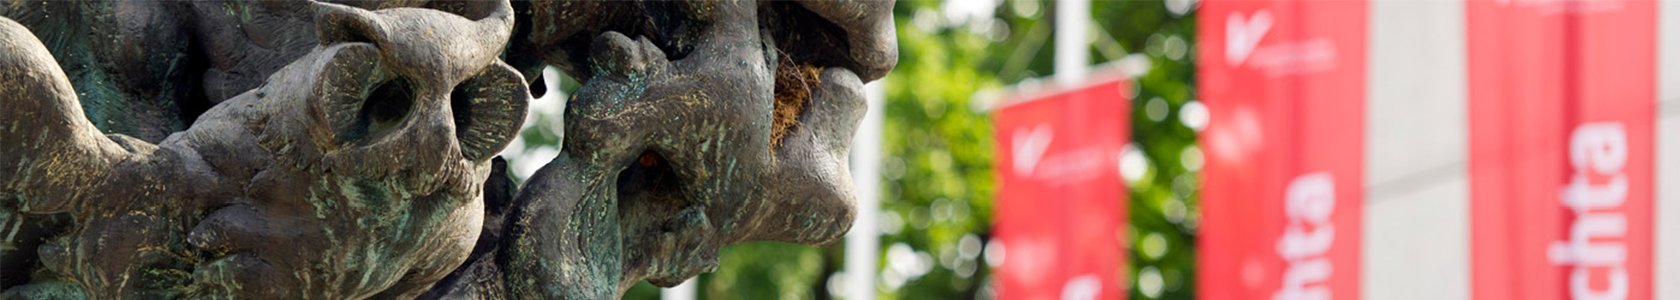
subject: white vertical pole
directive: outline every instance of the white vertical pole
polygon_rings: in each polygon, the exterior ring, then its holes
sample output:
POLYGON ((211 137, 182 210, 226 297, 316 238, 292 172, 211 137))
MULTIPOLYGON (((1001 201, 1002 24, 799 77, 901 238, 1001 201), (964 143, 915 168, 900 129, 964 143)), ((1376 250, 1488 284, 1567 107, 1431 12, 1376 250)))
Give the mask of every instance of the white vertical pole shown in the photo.
POLYGON ((1658 112, 1656 118, 1656 156, 1657 166, 1655 171, 1657 195, 1655 202, 1654 259, 1656 265, 1654 272, 1655 299, 1680 299, 1680 251, 1680 215, 1680 52, 1680 19, 1680 3, 1658 2, 1658 72, 1657 76, 1658 112))
POLYGON ((875 298, 875 279, 879 246, 878 215, 880 211, 880 184, 879 167, 882 160, 881 146, 885 93, 885 78, 865 85, 868 110, 861 121, 851 147, 851 172, 856 189, 857 201, 857 214, 853 225, 845 238, 845 272, 843 297, 852 300, 867 300, 875 298))
POLYGON ((666 300, 693 300, 697 299, 696 282, 698 278, 691 278, 678 285, 670 288, 661 289, 661 299, 666 300))
POLYGON ((1054 79, 1057 83, 1065 86, 1075 84, 1083 80, 1090 65, 1089 50, 1089 31, 1091 20, 1090 4, 1092 0, 1059 0, 1056 2, 1055 33, 1054 79))

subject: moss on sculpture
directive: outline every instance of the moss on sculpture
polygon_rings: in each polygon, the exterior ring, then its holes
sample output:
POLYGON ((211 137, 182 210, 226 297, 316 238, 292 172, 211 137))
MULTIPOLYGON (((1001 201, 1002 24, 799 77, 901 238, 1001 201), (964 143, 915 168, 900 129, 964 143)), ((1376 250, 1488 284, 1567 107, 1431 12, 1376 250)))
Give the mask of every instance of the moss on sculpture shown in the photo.
POLYGON ((716 267, 718 249, 733 243, 763 240, 816 244, 835 240, 849 228, 854 212, 846 155, 852 132, 863 112, 862 83, 882 77, 896 59, 889 2, 777 1, 354 1, 355 7, 316 2, 12 1, 0 7, 0 104, 0 148, 0 228, 0 295, 21 298, 611 298, 644 279, 666 287, 716 267), (555 66, 584 84, 566 104, 562 153, 521 186, 514 185, 493 155, 515 138, 524 118, 529 82, 543 66, 555 66))

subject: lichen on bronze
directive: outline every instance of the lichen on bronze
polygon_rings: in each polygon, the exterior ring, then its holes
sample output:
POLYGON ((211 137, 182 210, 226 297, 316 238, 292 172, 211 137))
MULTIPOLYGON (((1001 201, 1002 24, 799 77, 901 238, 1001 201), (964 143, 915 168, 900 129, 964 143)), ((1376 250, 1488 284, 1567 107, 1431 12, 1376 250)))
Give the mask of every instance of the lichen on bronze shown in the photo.
POLYGON ((862 83, 882 77, 896 59, 890 1, 695 1, 506 1, 204 2, 0 2, 0 104, 0 211, 0 298, 554 298, 591 299, 616 297, 642 279, 667 287, 716 267, 718 250, 731 243, 767 240, 814 244, 832 241, 849 229, 854 210, 846 157, 850 136, 863 112, 862 83), (536 70, 553 65, 583 84, 564 105, 562 153, 519 186, 493 156, 519 135, 536 70))

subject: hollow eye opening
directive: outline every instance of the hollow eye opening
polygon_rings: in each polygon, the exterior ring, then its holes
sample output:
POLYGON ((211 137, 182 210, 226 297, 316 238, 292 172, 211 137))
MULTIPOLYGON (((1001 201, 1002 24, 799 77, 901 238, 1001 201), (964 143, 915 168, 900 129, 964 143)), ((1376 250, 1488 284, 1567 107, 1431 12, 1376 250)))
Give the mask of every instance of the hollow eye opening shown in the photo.
POLYGON ((345 136, 346 140, 361 140, 382 135, 393 130, 402 122, 412 110, 415 102, 415 94, 412 83, 404 78, 397 78, 383 83, 373 89, 363 102, 355 122, 345 136))
POLYGON ((636 227, 659 233, 671 233, 679 231, 688 226, 695 226, 695 220, 686 220, 680 217, 695 217, 683 215, 684 210, 693 205, 692 201, 683 193, 686 183, 676 172, 670 162, 657 152, 647 149, 639 155, 636 160, 619 173, 617 179, 619 212, 621 221, 636 227))
POLYGON ((475 87, 470 85, 462 84, 464 85, 456 87, 451 93, 450 98, 450 103, 453 120, 455 124, 455 133, 458 138, 462 138, 468 136, 468 131, 475 125, 473 99, 480 96, 475 87))
POLYGON ((504 65, 498 65, 460 83, 450 93, 449 102, 456 140, 459 144, 462 157, 472 161, 481 161, 490 159, 517 137, 526 115, 529 96, 523 80, 516 71, 504 65))

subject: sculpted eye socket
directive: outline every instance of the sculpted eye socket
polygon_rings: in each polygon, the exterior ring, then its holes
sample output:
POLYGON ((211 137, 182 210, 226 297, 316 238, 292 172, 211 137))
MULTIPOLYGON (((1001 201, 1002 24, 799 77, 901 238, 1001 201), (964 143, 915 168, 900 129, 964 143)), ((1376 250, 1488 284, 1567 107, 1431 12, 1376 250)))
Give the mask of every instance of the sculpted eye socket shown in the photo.
POLYGON ((694 49, 696 42, 693 37, 708 22, 704 12, 711 10, 705 6, 716 5, 712 3, 693 1, 655 1, 646 3, 647 24, 652 25, 641 29, 642 32, 624 31, 628 36, 647 36, 665 55, 667 60, 676 61, 686 58, 694 49))
POLYGON ((454 121, 456 138, 460 145, 462 154, 467 160, 480 161, 493 156, 512 141, 523 124, 529 93, 521 75, 505 64, 498 63, 488 67, 481 73, 457 85, 450 95, 450 109, 454 121))
POLYGON ((368 94, 357 111, 357 116, 353 124, 340 136, 345 140, 361 140, 382 135, 392 130, 406 118, 414 108, 415 94, 412 83, 405 78, 398 77, 380 84, 373 88, 368 94))
POLYGON ((838 25, 811 11, 799 3, 788 1, 772 1, 761 3, 761 9, 765 15, 759 19, 759 26, 768 32, 779 55, 790 55, 789 60, 802 65, 836 66, 846 66, 850 45, 847 39, 851 33, 838 25))
POLYGON ((330 48, 323 68, 318 70, 312 98, 314 114, 322 118, 330 129, 335 141, 340 144, 354 144, 368 142, 395 130, 416 108, 417 88, 409 79, 398 76, 381 65, 378 48, 370 44, 352 43, 330 48))

